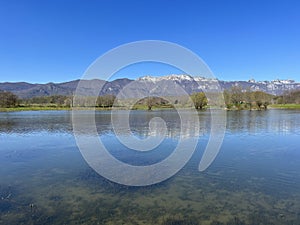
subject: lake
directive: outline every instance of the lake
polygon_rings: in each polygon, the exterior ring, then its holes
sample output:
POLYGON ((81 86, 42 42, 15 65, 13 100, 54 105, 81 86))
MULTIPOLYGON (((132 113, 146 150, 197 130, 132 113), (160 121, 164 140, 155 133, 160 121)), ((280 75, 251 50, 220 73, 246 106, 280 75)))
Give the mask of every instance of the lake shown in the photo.
MULTIPOLYGON (((160 224, 164 225, 191 224, 223 225, 240 224, 264 225, 271 224, 300 225, 300 110, 270 110, 263 111, 228 111, 225 137, 219 153, 209 168, 202 172, 198 172, 198 166, 209 138, 210 128, 210 111, 199 111, 196 116, 200 119, 200 135, 196 150, 187 164, 174 176, 160 183, 142 187, 135 187, 118 184, 110 181, 97 174, 85 161, 76 144, 72 126, 72 116, 70 111, 39 111, 0 113, 0 224, 160 224)), ((110 119, 110 111, 96 111, 95 118, 99 137, 110 150, 112 155, 122 161, 135 165, 149 165, 159 162, 170 155, 178 143, 180 128, 180 121, 176 111, 169 110, 145 111, 131 111, 130 118, 131 133, 140 139, 144 139, 150 136, 160 136, 147 127, 149 122, 154 117, 166 118, 167 129, 164 141, 152 151, 140 152, 124 149, 115 134, 110 119)), ((186 138, 194 139, 194 132, 186 132, 186 138)), ((82 111, 83 116, 93 112, 82 111)))

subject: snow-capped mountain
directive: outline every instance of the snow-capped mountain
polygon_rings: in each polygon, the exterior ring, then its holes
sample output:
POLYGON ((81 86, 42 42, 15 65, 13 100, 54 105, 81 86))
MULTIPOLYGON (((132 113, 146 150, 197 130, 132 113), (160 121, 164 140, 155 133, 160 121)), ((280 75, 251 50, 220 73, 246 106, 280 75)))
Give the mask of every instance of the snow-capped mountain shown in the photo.
MULTIPOLYGON (((174 81, 181 81, 185 80, 190 81, 194 81, 192 80, 196 78, 191 77, 193 76, 183 74, 181 75, 176 74, 172 74, 170 75, 158 77, 154 77, 149 75, 138 78, 137 81, 146 81, 157 82, 165 80, 174 81)), ((201 77, 196 77, 199 78, 201 77)))
POLYGON ((229 89, 234 86, 241 86, 244 91, 250 90, 253 91, 263 91, 271 94, 278 95, 282 94, 286 91, 295 90, 300 89, 300 83, 297 83, 293 80, 279 80, 279 79, 271 81, 256 81, 252 79, 248 81, 221 81, 214 78, 206 78, 199 76, 195 76, 193 77, 188 75, 182 74, 184 75, 171 75, 159 77, 146 76, 136 79, 139 81, 145 81, 152 82, 158 84, 163 81, 175 82, 180 85, 189 93, 199 91, 201 90, 206 91, 213 91, 222 89, 223 90, 229 89))
MULTIPOLYGON (((285 91, 296 90, 300 90, 300 84, 292 80, 254 81, 256 80, 242 81, 221 81, 214 78, 206 78, 199 76, 192 76, 184 74, 174 74, 160 77, 148 76, 144 76, 134 80, 124 78, 111 81, 97 80, 85 80, 81 83, 84 83, 82 91, 88 95, 101 94, 99 95, 111 94, 116 95, 122 91, 127 94, 134 96, 141 94, 166 95, 183 94, 183 92, 190 94, 194 92, 205 91, 212 91, 229 89, 234 86, 241 86, 243 90, 262 91, 272 94, 277 95, 283 94, 285 91)), ((0 90, 13 92, 21 98, 28 98, 40 96, 59 95, 73 95, 80 80, 73 81, 62 83, 32 84, 23 82, 15 83, 0 83, 0 90)))

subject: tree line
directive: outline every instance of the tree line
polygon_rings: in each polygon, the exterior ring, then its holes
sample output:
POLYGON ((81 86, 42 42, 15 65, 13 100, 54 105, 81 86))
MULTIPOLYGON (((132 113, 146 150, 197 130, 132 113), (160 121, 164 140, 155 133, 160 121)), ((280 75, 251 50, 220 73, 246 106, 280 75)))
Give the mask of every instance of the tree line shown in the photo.
MULTIPOLYGON (((59 95, 35 97, 27 99, 21 99, 16 95, 11 92, 0 90, 0 108, 4 108, 26 106, 36 106, 34 105, 42 106, 65 107, 95 107, 93 106, 104 108, 112 107, 116 100, 116 96, 110 95, 98 96, 95 101, 95 97, 78 97, 73 104, 73 96, 67 96, 59 95)), ((238 109, 236 110, 247 109, 251 110, 254 109, 267 109, 269 104, 300 104, 300 90, 296 90, 288 91, 278 97, 261 91, 256 91, 244 90, 239 86, 235 86, 223 92, 225 104, 227 109, 238 109)), ((159 97, 149 97, 136 103, 139 104, 144 104, 150 111, 153 106, 171 106, 180 102, 185 102, 175 97, 173 102, 168 102, 159 97)), ((196 109, 204 109, 211 101, 209 102, 204 92, 198 92, 190 95, 193 104, 196 109)))
MULTIPOLYGON (((281 96, 277 96, 260 91, 243 90, 241 86, 234 86, 228 90, 224 90, 223 94, 225 105, 227 109, 235 109, 239 110, 246 109, 252 110, 253 109, 261 110, 264 109, 266 110, 270 104, 300 104, 300 90, 285 91, 281 96)), ((206 107, 209 102, 203 92, 199 92, 191 94, 191 98, 193 102, 196 109, 202 109, 206 107)))
POLYGON ((3 108, 15 107, 19 104, 19 100, 17 96, 14 94, 10 92, 2 91, 0 91, 0 107, 3 108))
POLYGON ((300 90, 291 90, 293 91, 288 91, 283 94, 282 96, 278 96, 275 98, 278 105, 279 104, 300 104, 300 90))
POLYGON ((26 99, 21 99, 16 95, 11 92, 5 91, 0 91, 0 108, 24 107, 40 106, 55 107, 64 107, 69 108, 73 106, 80 107, 90 106, 103 107, 112 107, 115 100, 115 95, 106 95, 97 97, 96 102, 94 97, 85 97, 80 99, 76 101, 76 105, 73 104, 73 96, 56 95, 35 97, 26 99))
POLYGON ((241 87, 239 86, 235 86, 228 90, 225 90, 223 94, 224 95, 224 99, 226 106, 227 109, 239 109, 237 110, 246 109, 250 109, 248 110, 256 109, 260 110, 263 109, 267 109, 268 105, 275 103, 277 103, 274 101, 275 97, 276 96, 260 91, 251 91, 249 90, 243 91, 241 87))

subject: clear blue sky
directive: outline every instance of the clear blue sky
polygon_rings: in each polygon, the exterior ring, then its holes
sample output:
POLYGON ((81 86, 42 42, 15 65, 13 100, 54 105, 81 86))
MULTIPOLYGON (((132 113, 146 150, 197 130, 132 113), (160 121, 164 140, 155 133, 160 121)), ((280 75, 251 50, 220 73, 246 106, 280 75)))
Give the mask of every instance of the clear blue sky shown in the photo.
MULTIPOLYGON (((119 45, 134 41, 153 39, 175 42, 188 48, 195 52, 207 63, 218 78, 225 80, 247 80, 251 78, 258 80, 270 80, 280 78, 284 79, 288 78, 300 81, 300 5, 299 1, 232 0, 200 0, 196 1, 178 0, 125 0, 79 0, 0 0, 0 82, 6 81, 49 82, 58 82, 81 78, 86 68, 98 57, 107 51, 119 45)), ((143 68, 139 67, 125 73, 124 76, 135 76, 145 74, 165 74, 175 72, 170 67, 148 66, 143 68)))

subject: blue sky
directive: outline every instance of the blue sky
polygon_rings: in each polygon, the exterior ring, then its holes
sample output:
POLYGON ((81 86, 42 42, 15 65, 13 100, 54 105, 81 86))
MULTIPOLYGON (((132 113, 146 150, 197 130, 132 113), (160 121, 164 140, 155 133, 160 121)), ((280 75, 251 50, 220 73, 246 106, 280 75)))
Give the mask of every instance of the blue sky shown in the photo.
MULTIPOLYGON (((161 40, 174 42, 190 49, 200 56, 209 66, 217 78, 224 80, 246 80, 253 78, 257 80, 290 79, 300 80, 300 1, 282 1, 244 0, 236 1, 228 0, 224 1, 208 0, 203 1, 155 0, 148 1, 144 0, 101 0, 47 0, 41 1, 25 0, 0 0, 0 82, 7 81, 24 81, 38 83, 67 81, 80 78, 88 66, 97 58, 109 50, 125 43, 141 40, 161 40)), ((146 64, 125 69, 116 76, 136 77, 144 74, 165 75, 179 71, 167 66, 150 66, 146 64)))

